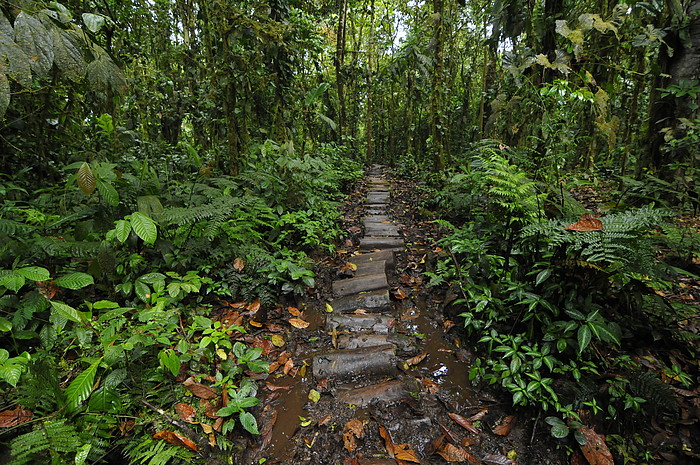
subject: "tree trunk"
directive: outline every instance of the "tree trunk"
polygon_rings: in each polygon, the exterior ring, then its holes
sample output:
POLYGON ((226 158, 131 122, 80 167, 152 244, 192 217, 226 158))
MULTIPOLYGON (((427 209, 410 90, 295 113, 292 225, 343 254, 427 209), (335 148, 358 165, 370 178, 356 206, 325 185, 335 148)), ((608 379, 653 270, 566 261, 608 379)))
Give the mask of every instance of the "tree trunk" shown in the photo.
POLYGON ((339 142, 342 142, 343 136, 345 135, 346 119, 345 87, 343 70, 345 55, 346 33, 347 5, 347 0, 337 0, 338 12, 339 16, 337 30, 335 62, 336 86, 338 102, 337 125, 337 137, 339 142))
POLYGON ((433 77, 431 93, 431 102, 430 113, 433 163, 434 169, 438 172, 443 171, 445 167, 443 113, 443 101, 442 97, 443 93, 444 41, 444 26, 445 0, 433 0, 434 32, 433 38, 434 42, 434 58, 433 77))

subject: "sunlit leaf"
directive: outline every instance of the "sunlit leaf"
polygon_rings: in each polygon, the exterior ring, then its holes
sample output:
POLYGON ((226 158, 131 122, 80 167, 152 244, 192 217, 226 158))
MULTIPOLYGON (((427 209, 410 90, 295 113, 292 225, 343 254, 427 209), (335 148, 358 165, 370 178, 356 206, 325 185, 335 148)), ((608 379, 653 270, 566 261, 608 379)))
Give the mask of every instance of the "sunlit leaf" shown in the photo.
POLYGON ((90 32, 98 33, 103 26, 105 25, 106 21, 106 17, 102 15, 98 14, 88 13, 83 13, 82 16, 83 21, 90 32))
POLYGON ((97 189, 100 195, 107 205, 115 207, 119 205, 119 194, 111 183, 103 181, 100 179, 96 179, 96 183, 97 189))
POLYGON ((283 347, 285 344, 284 338, 281 336, 276 334, 271 337, 271 341, 275 347, 283 347))
POLYGON ((76 181, 79 187, 85 194, 90 195, 95 191, 96 187, 96 179, 89 164, 85 161, 80 167, 77 173, 76 181))

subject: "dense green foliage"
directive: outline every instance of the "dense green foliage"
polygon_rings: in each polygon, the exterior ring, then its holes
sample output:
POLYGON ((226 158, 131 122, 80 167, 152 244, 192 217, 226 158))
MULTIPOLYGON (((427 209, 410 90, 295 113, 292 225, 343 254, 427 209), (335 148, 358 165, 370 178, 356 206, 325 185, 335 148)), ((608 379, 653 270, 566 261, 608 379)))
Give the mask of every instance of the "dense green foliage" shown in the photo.
MULTIPOLYGON (((308 257, 312 250, 331 251, 340 235, 337 203, 368 161, 388 162, 407 175, 421 174, 429 187, 427 208, 442 214, 446 249, 431 284, 458 286, 466 334, 483 352, 472 376, 505 386, 518 405, 537 405, 558 417, 549 420, 559 437, 568 432, 580 408, 599 418, 618 419, 622 411, 675 414, 664 388, 623 354, 633 332, 646 340, 685 341, 675 322, 691 311, 660 296, 681 269, 697 268, 698 233, 672 221, 673 215, 698 209, 700 24, 699 1, 572 2, 567 0, 471 2, 462 1, 158 0, 0 0, 0 389, 7 407, 19 405, 35 413, 31 424, 11 429, 0 439, 11 447, 16 464, 38 461, 98 463, 117 449, 137 463, 198 460, 193 453, 150 437, 168 424, 156 408, 170 409, 184 388, 176 377, 184 372, 215 378, 217 392, 231 392, 220 450, 228 448, 234 435, 257 432, 248 410, 255 402, 255 387, 248 375, 266 368, 244 338, 244 327, 223 325, 211 313, 221 301, 268 306, 315 284, 308 257), (569 196, 569 189, 588 185, 609 190, 602 231, 567 231, 586 210, 569 196), (601 397, 590 381, 614 371, 601 397), (666 251, 664 263, 653 252, 660 247, 666 251)), ((681 384, 691 381, 671 360, 656 371, 681 384)))

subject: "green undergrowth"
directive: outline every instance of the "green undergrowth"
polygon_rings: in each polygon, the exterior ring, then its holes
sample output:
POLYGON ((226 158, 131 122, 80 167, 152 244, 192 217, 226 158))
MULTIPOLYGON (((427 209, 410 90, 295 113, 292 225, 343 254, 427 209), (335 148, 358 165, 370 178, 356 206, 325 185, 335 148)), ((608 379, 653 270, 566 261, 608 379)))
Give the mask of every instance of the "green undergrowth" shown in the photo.
POLYGON ((678 323, 697 315, 697 307, 666 297, 678 289, 677 275, 690 272, 677 267, 679 261, 664 261, 656 250, 671 249, 680 242, 687 245, 681 254, 697 258, 697 233, 678 233, 671 210, 635 199, 636 206, 616 206, 593 216, 567 192, 565 179, 540 179, 523 169, 532 162, 516 151, 486 141, 464 157, 463 166, 442 177, 427 179, 424 209, 436 212, 443 232, 435 272, 426 273, 430 285, 450 288, 457 297, 446 309, 462 320, 464 337, 476 350, 477 358, 469 373, 472 380, 501 388, 509 394, 514 405, 536 409, 557 438, 582 439, 578 429, 584 423, 616 438, 617 452, 635 447, 635 435, 651 420, 671 427, 679 417, 679 405, 672 390, 697 386, 697 336, 678 323))
MULTIPOLYGON (((315 286, 309 253, 316 250, 331 252, 340 235, 338 206, 344 191, 363 175, 362 166, 348 158, 345 148, 323 144, 312 153, 296 154, 291 146, 268 141, 250 147, 238 176, 225 175, 196 148, 183 146, 155 157, 123 154, 117 164, 105 150, 63 168, 66 183, 55 188, 33 190, 28 173, 5 175, 0 181, 2 200, 0 207, 0 389, 3 408, 31 412, 21 421, 4 425, 0 439, 10 450, 10 463, 102 463, 108 458, 125 454, 133 463, 198 463, 233 450, 236 436, 260 433, 250 408, 257 404, 257 386, 251 375, 268 370, 259 350, 245 341, 246 327, 219 319, 217 309, 238 301, 237 308, 253 313, 315 286), (220 420, 215 447, 199 444, 198 450, 151 437, 158 432, 178 430, 167 418, 180 419, 173 406, 184 399, 200 409, 193 385, 211 389, 211 397, 227 399, 213 411, 220 420)), ((214 422, 198 412, 196 421, 214 422)), ((104 123, 97 133, 114 130, 104 123)))

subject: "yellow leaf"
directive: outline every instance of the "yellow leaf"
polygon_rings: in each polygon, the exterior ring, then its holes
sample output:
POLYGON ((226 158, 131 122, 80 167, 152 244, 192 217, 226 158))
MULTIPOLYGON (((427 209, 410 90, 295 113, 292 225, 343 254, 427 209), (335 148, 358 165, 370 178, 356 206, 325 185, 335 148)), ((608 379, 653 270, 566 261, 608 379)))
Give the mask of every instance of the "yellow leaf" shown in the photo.
POLYGON ((252 320, 250 320, 250 324, 251 326, 259 328, 263 326, 262 323, 252 320))
POLYGON ((302 427, 306 427, 310 425, 311 424, 313 420, 305 418, 306 417, 299 416, 300 423, 302 427))
POLYGON ((308 399, 314 402, 315 403, 319 401, 320 399, 320 394, 317 390, 313 389, 311 389, 308 395, 308 399))
POLYGON ((272 336, 271 340, 274 346, 279 347, 281 347, 285 345, 285 342, 282 336, 276 334, 272 336))
POLYGON ((326 303, 326 312, 331 313, 334 311, 333 307, 328 303, 326 303))
POLYGON ((303 328, 307 328, 310 324, 310 323, 299 318, 293 318, 289 320, 289 323, 296 328, 303 329, 303 328))
POLYGON ((221 348, 216 349, 216 353, 222 360, 226 360, 227 359, 227 355, 225 351, 221 348))

